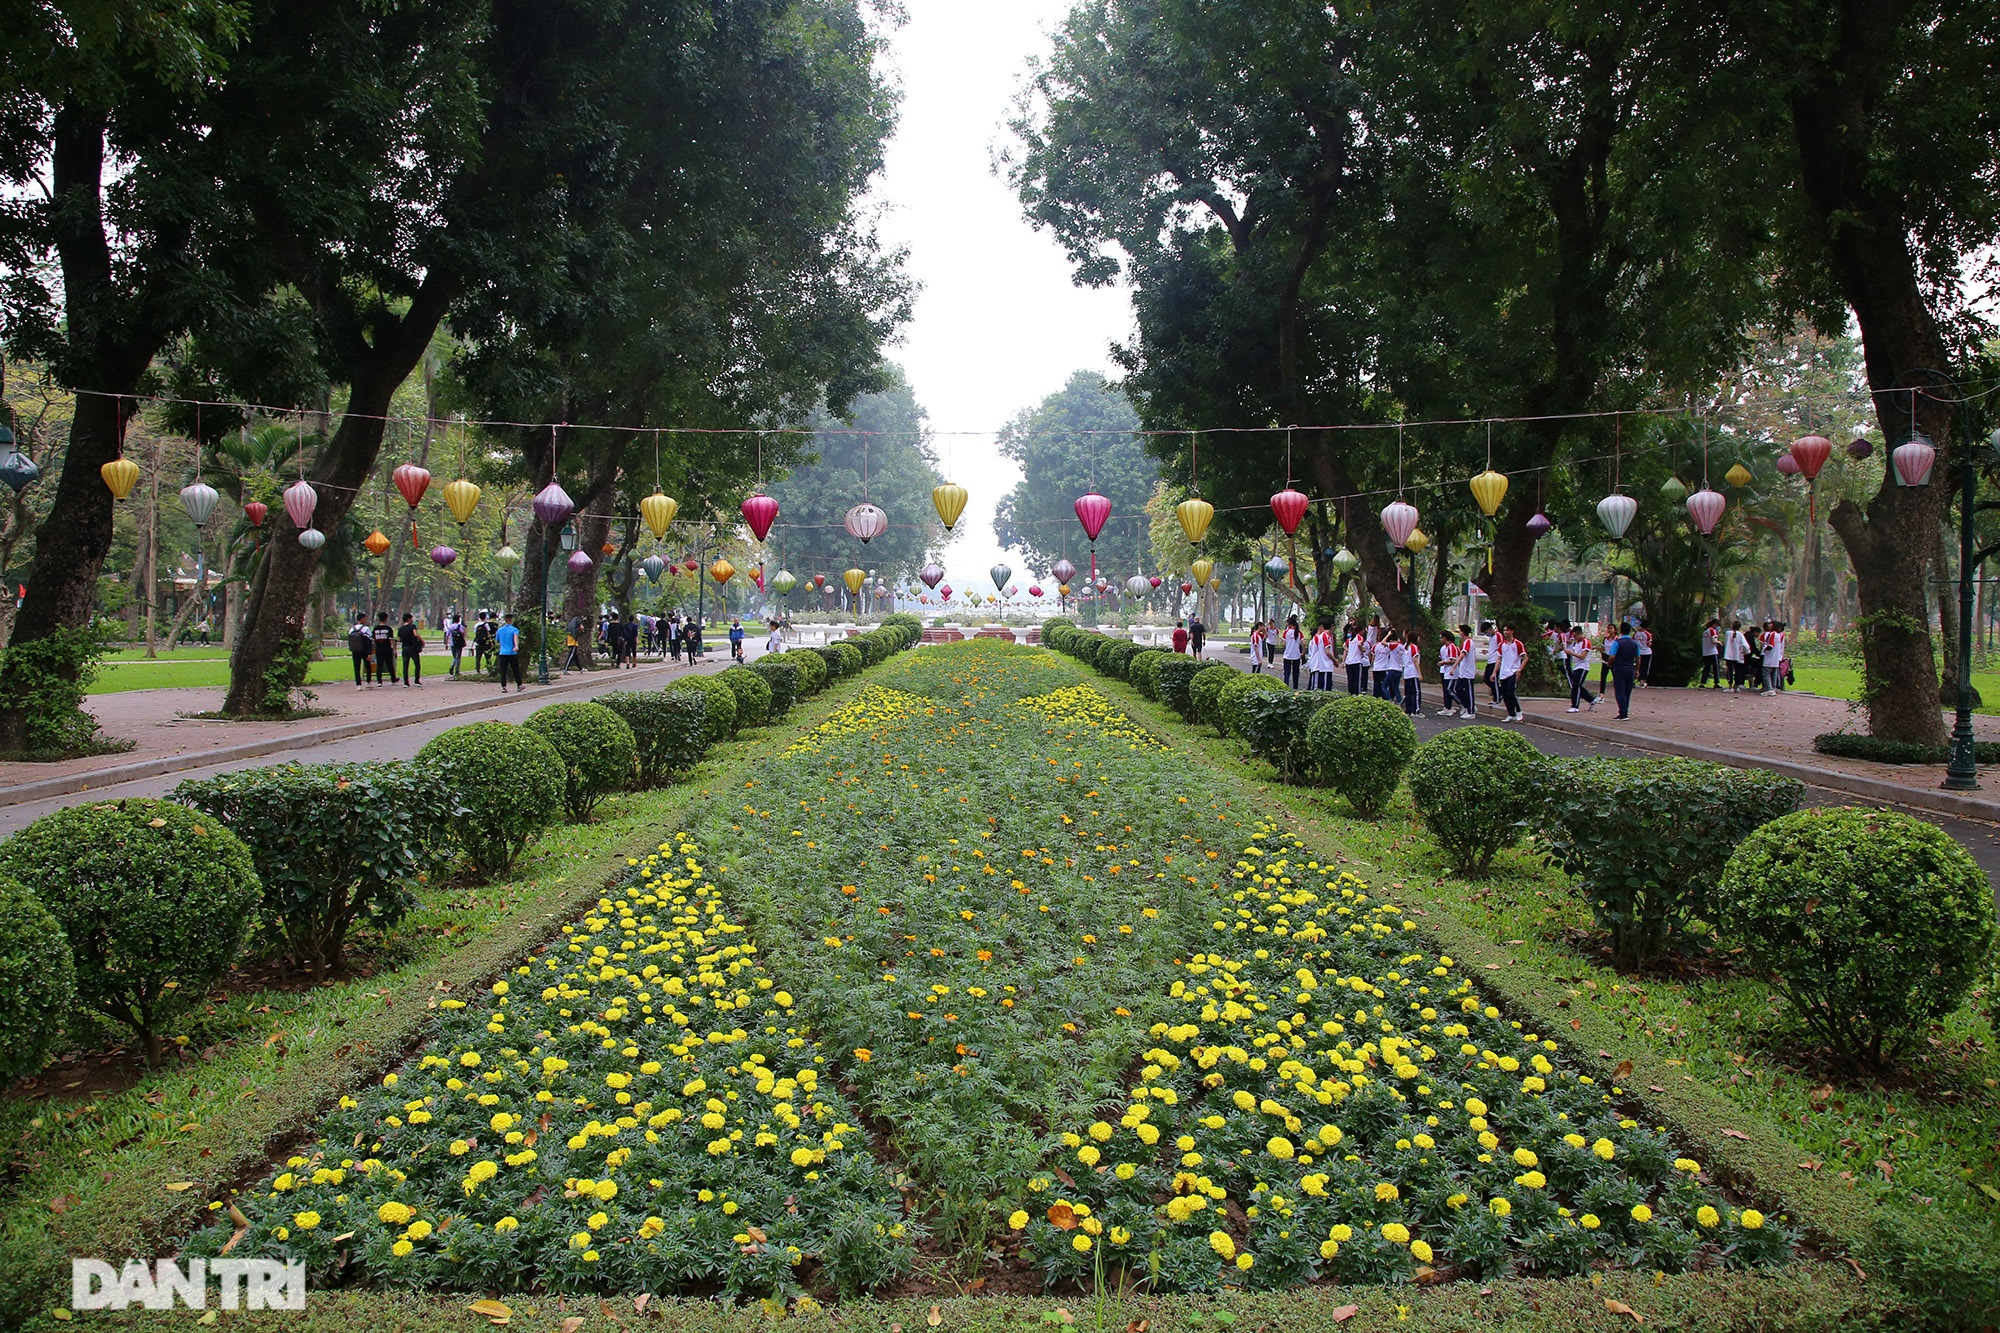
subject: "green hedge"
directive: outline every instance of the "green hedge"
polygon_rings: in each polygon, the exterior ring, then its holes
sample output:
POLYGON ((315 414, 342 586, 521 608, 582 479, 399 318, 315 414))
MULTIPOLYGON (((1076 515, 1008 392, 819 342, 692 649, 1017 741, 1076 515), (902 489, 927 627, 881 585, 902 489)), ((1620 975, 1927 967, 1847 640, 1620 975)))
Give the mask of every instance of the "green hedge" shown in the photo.
MULTIPOLYGON (((732 666, 712 677, 733 693, 736 706, 734 728, 738 730, 766 725, 773 715, 774 692, 768 678, 747 667, 732 666)), ((767 657, 760 661, 773 660, 767 657)))
POLYGON ((418 765, 436 772, 438 781, 451 791, 458 805, 450 823, 454 840, 474 872, 487 877, 505 871, 542 830, 562 818, 566 770, 561 756, 549 741, 537 732, 501 721, 471 723, 442 733, 424 745, 415 757, 418 765))
MULTIPOLYGON (((710 712, 714 701, 707 690, 698 688, 632 692, 615 692, 597 696, 595 701, 619 716, 631 729, 635 742, 637 771, 636 786, 643 789, 663 785, 697 764, 716 736, 710 712)), ((723 699, 733 719, 733 696, 723 699)), ((723 695, 727 696, 727 686, 717 686, 723 695)))
POLYGON ((1146 649, 1134 655, 1126 664, 1127 679, 1142 696, 1155 701, 1159 701, 1159 674, 1161 666, 1174 655, 1158 649, 1146 649))
POLYGON ((1237 673, 1237 678, 1223 685, 1219 693, 1218 708, 1225 735, 1244 740, 1248 740, 1248 704, 1252 695, 1287 692, 1288 688, 1280 679, 1266 674, 1249 674, 1237 673))
POLYGON ((60 1035, 76 993, 76 979, 71 947, 60 924, 27 887, 12 879, 0 879, 0 1084, 39 1072, 60 1035))
POLYGON ((1534 790, 1542 758, 1521 734, 1497 726, 1477 725, 1445 731, 1419 747, 1407 771, 1413 804, 1424 826, 1461 874, 1482 875, 1498 852, 1518 843, 1525 834, 1524 799, 1534 790))
POLYGON ((1221 693, 1244 675, 1233 668, 1220 663, 1201 667, 1189 681, 1188 690, 1192 711, 1196 720, 1214 727, 1219 735, 1227 736, 1227 729, 1221 708, 1221 693))
POLYGON ((1319 778, 1317 760, 1308 744, 1308 729, 1315 715, 1333 702, 1335 695, 1318 691, 1285 690, 1245 696, 1245 737, 1253 754, 1272 764, 1283 781, 1298 785, 1317 785, 1319 778))
MULTIPOLYGON (((1940 764, 1949 762, 1950 746, 1928 746, 1916 743, 1843 732, 1816 735, 1813 745, 1816 751, 1831 756, 1897 765, 1940 764)), ((2000 741, 1975 741, 1975 760, 1982 765, 2000 764, 2000 741)))
MULTIPOLYGON (((706 706, 705 743, 711 746, 737 733, 739 723, 738 694, 724 678, 729 672, 718 674, 700 674, 683 676, 665 687, 664 693, 692 693, 704 698, 706 706)), ((764 683, 746 670, 742 673, 761 688, 764 683)))
MULTIPOLYGON (((769 688, 769 716, 773 720, 783 717, 800 699, 800 668, 789 659, 794 655, 789 652, 781 655, 766 655, 748 668, 762 679, 769 688)), ((865 647, 863 656, 873 663, 875 659, 865 647)))
POLYGON ((564 808, 570 821, 586 819, 604 797, 631 785, 637 770, 637 742, 631 729, 619 715, 601 704, 586 700, 552 704, 531 714, 522 725, 549 741, 561 758, 565 773, 564 808))
POLYGON ((803 699, 816 695, 823 690, 830 678, 830 670, 826 660, 815 651, 786 654, 787 659, 798 674, 799 680, 799 698, 803 699))
POLYGON ((1168 654, 1157 670, 1159 700, 1179 713, 1184 720, 1195 721, 1193 700, 1189 691, 1194 675, 1206 668, 1204 664, 1181 654, 1168 654))
POLYGON ((1414 724, 1400 706, 1372 695, 1340 695, 1313 715, 1307 729, 1306 742, 1321 775, 1364 818, 1373 818, 1387 808, 1418 745, 1414 724))

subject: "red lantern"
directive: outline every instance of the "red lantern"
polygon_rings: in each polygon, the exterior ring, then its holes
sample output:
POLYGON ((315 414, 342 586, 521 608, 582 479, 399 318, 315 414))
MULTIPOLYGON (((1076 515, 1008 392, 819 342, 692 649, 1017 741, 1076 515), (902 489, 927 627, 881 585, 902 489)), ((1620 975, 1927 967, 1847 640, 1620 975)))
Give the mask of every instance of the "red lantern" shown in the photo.
POLYGON ((1075 512, 1089 540, 1095 542, 1107 522, 1112 510, 1112 502, 1106 497, 1093 491, 1077 499, 1074 505, 1075 512))
POLYGON ((268 506, 262 502, 253 500, 245 504, 244 513, 253 528, 261 529, 268 514, 268 506))
POLYGON ((392 479, 394 484, 412 510, 417 508, 431 481, 430 471, 412 463, 406 463, 393 470, 392 479))
POLYGON ((684 562, 684 568, 686 572, 693 573, 698 570, 699 566, 697 561, 691 559, 684 562))
POLYGON ((760 542, 764 541, 779 514, 779 503, 771 497, 760 493, 749 497, 741 504, 741 513, 756 539, 760 542))
POLYGON ((1155 589, 1162 585, 1163 579, 1159 576, 1151 576, 1149 580, 1150 586, 1155 589))
POLYGON ((1193 591, 1194 586, 1191 582, 1183 581, 1180 585, 1180 590, 1184 595, 1189 594, 1193 591))
POLYGON ((1294 536, 1306 513, 1310 502, 1308 496, 1289 487, 1273 495, 1269 501, 1279 527, 1289 537, 1294 536))
POLYGON ((1830 439, 1814 434, 1809 434, 1793 442, 1790 448, 1790 456, 1797 464, 1800 472, 1810 481, 1815 479, 1831 455, 1832 445, 1830 439))

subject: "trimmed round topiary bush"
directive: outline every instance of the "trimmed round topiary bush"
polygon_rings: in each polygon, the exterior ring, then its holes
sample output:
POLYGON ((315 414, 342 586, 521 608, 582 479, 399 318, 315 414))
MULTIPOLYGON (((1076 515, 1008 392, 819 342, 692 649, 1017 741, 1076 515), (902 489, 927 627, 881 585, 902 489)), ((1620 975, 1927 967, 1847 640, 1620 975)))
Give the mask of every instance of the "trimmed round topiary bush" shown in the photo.
POLYGON ((764 726, 772 715, 773 692, 769 682, 761 675, 747 667, 738 666, 728 668, 712 677, 733 693, 736 705, 735 730, 764 726))
POLYGON ((1158 675, 1161 665, 1173 655, 1162 650, 1146 649, 1134 655, 1126 664, 1126 678, 1142 696, 1155 701, 1159 700, 1159 682, 1158 675))
POLYGON ((132 1029, 142 1040, 148 1065, 158 1066, 160 1029, 176 1015, 203 1001, 206 989, 223 975, 239 955, 262 891, 249 850, 212 815, 160 800, 130 799, 70 807, 41 817, 0 846, 0 875, 28 888, 63 929, 75 966, 75 994, 82 1004, 132 1029))
POLYGON ((1214 664, 1201 668, 1189 681, 1188 692, 1195 719, 1214 727, 1219 735, 1228 735, 1220 707, 1220 695, 1224 688, 1240 678, 1243 674, 1224 664, 1214 664))
MULTIPOLYGON (((850 677, 859 674, 866 665, 865 658, 859 649, 845 642, 836 642, 825 649, 841 663, 841 676, 850 677)), ((906 645, 913 640, 911 631, 905 628, 902 632, 906 645)))
MULTIPOLYGON (((631 729, 636 746, 637 786, 644 789, 663 785, 699 762, 711 739, 710 698, 705 690, 662 690, 642 692, 614 692, 598 696, 595 701, 619 716, 631 729)), ((728 701, 733 714, 733 699, 728 701)))
POLYGON ((1308 743, 1309 728, 1316 715, 1330 705, 1335 696, 1319 691, 1297 691, 1282 687, 1279 691, 1254 691, 1244 696, 1246 721, 1244 735, 1253 755, 1272 763, 1282 781, 1296 785, 1314 785, 1321 781, 1316 760, 1308 743))
POLYGON ((1112 640, 1098 652, 1097 667, 1106 675, 1125 680, 1129 662, 1141 652, 1140 645, 1126 640, 1112 640))
POLYGON ((809 651, 821 661, 825 668, 826 677, 829 681, 841 678, 847 674, 845 662, 834 645, 811 648, 809 651))
POLYGON ((1414 724, 1402 709, 1389 701, 1367 695, 1342 695, 1314 715, 1307 729, 1306 744, 1325 781, 1347 799, 1357 814, 1371 819, 1386 809, 1418 745, 1414 724))
POLYGON ((792 655, 788 653, 777 655, 766 655, 750 667, 770 688, 769 715, 773 721, 784 716, 799 699, 799 668, 790 659, 792 655))
POLYGON ((472 870, 485 877, 505 872, 533 838, 562 817, 565 780, 563 759, 552 744, 539 733, 506 722, 486 721, 459 727, 438 735, 419 750, 415 761, 436 771, 440 782, 453 794, 460 808, 450 824, 453 838, 472 870))
POLYGON ((1995 933, 1993 886, 1970 853, 1934 824, 1898 813, 1853 807, 1805 809, 1771 821, 1749 835, 1728 860, 1715 896, 1719 925, 1726 938, 1744 948, 1751 962, 1768 972, 1805 1025, 1848 1062, 1873 1071, 1886 1070, 1909 1045, 1962 1000, 1986 963, 1995 933))
POLYGON ((830 680, 830 670, 827 663, 817 650, 789 654, 789 661, 799 676, 799 697, 803 699, 818 694, 830 680))
POLYGON ((0 879, 0 1084, 39 1072, 54 1046, 76 994, 75 971, 68 939, 58 921, 26 887, 12 879, 0 879))
MULTIPOLYGON (((738 704, 736 691, 718 675, 694 675, 678 678, 662 691, 699 694, 706 701, 706 721, 705 746, 711 746, 736 734, 738 727, 738 704)), ((763 682, 745 671, 760 687, 763 682)))
POLYGON ((1542 757, 1519 733, 1483 725, 1445 731, 1419 747, 1407 770, 1412 800, 1422 823, 1461 874, 1483 874, 1497 852, 1516 845, 1525 833, 1519 796, 1533 787, 1542 757))
POLYGON ((598 702, 580 701, 551 704, 530 715, 522 725, 549 740, 561 758, 565 770, 564 809, 571 823, 586 819, 603 797, 630 786, 637 769, 637 743, 632 730, 618 714, 598 702))
POLYGON ((1184 655, 1169 653, 1156 670, 1159 701, 1173 708, 1187 721, 1195 720, 1189 688, 1194 676, 1206 665, 1184 655))
POLYGON ((1285 692, 1289 689, 1282 681, 1270 675, 1237 673, 1235 679, 1223 684, 1219 692, 1217 708, 1221 721, 1221 728, 1225 735, 1248 741, 1248 701, 1254 695, 1285 692))

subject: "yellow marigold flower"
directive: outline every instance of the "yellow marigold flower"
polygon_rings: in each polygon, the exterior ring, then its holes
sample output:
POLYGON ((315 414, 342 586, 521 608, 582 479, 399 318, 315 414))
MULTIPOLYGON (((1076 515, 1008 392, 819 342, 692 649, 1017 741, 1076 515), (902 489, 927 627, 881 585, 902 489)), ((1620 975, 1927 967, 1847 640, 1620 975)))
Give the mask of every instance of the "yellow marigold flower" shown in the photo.
POLYGON ((1339 1253, 1339 1242, 1329 1239, 1320 1243, 1318 1250, 1321 1258, 1330 1260, 1339 1253))
POLYGON ((320 1214, 315 1211, 308 1210, 295 1213, 292 1219, 293 1225, 302 1231, 309 1230, 316 1228, 322 1220, 320 1214))
POLYGON ((1089 1137, 1100 1143, 1108 1141, 1113 1135, 1114 1131, 1111 1125, 1102 1121, 1098 1121, 1091 1124, 1087 1130, 1089 1137))
POLYGON ((1534 1152, 1524 1147, 1516 1149, 1512 1155, 1516 1164, 1523 1168, 1535 1168, 1538 1164, 1538 1157, 1534 1152))
POLYGON ((1752 1209, 1746 1209, 1740 1216, 1740 1223, 1746 1230, 1760 1230, 1764 1224, 1765 1218, 1759 1211, 1752 1209))
POLYGON ((1585 1230, 1594 1230, 1600 1227, 1601 1221, 1595 1214, 1586 1213, 1579 1219, 1579 1223, 1585 1230))
POLYGON ((420 1219, 411 1223, 405 1233, 406 1237, 412 1240, 420 1241, 429 1237, 433 1231, 433 1226, 429 1221, 420 1219))
POLYGON ((503 1217, 494 1223, 494 1231, 499 1232, 510 1232, 517 1229, 519 1225, 518 1219, 510 1215, 503 1217))
POLYGON ((1113 1173, 1120 1181, 1129 1181, 1136 1175, 1137 1167, 1132 1163, 1120 1163, 1114 1167, 1113 1173))
POLYGON ((1608 1161, 1613 1160, 1615 1153, 1615 1145, 1607 1138, 1600 1138, 1591 1145, 1591 1149, 1594 1155, 1603 1160, 1608 1161))
POLYGON ((1295 1154, 1294 1146, 1288 1139, 1281 1136, 1271 1138, 1267 1143, 1266 1150, 1271 1156, 1280 1160, 1291 1160, 1295 1154))
POLYGON ((1489 1201, 1489 1208, 1491 1212, 1500 1217, 1508 1217, 1511 1213, 1511 1203, 1503 1197, 1495 1197, 1489 1201))
POLYGON ((1382 1234, 1384 1238, 1399 1245, 1407 1243, 1411 1237, 1406 1225, 1396 1222, 1383 1225, 1382 1234))
POLYGON ((1351 1226, 1343 1223, 1333 1225, 1329 1230, 1329 1240, 1345 1243, 1353 1238, 1353 1230, 1351 1226))
POLYGON ((1499 1145, 1499 1138, 1490 1131, 1482 1131, 1478 1136, 1477 1140, 1482 1147, 1490 1152, 1497 1149, 1499 1145))
POLYGON ((1240 1271, 1248 1271, 1253 1267, 1254 1259, 1252 1255, 1246 1252, 1238 1255, 1234 1261, 1235 1267, 1240 1271))
POLYGON ((1091 1250, 1093 1243, 1089 1236, 1080 1233, 1073 1237, 1071 1244, 1073 1249, 1081 1253, 1086 1253, 1091 1250))
POLYGON ((1706 1204, 1697 1209, 1696 1218, 1699 1225, 1705 1228, 1714 1228, 1720 1223, 1720 1216, 1718 1212, 1713 1206, 1706 1204))
POLYGON ((1020 1231, 1028 1225, 1030 1217, 1026 1211, 1017 1209, 1008 1217, 1008 1224, 1011 1230, 1020 1231))
POLYGON ((1418 1239, 1411 1242, 1409 1247, 1413 1257, 1423 1263, 1430 1263, 1435 1256, 1431 1246, 1425 1241, 1418 1239))
POLYGON ((1685 1158, 1677 1158, 1674 1164, 1675 1169, 1692 1174, 1697 1172, 1701 1169, 1699 1163, 1691 1159, 1685 1158))
POLYGON ((1115 1226, 1109 1231, 1110 1239, 1113 1244, 1123 1246, 1131 1241, 1131 1233, 1128 1228, 1121 1226, 1115 1226))
POLYGON ((1236 1254, 1236 1248, 1233 1239, 1225 1232, 1219 1230, 1211 1233, 1208 1239, 1211 1249, 1225 1261, 1233 1259, 1236 1254))
POLYGON ((1651 1221, 1653 1216, 1651 1208, 1643 1203, 1632 1207, 1631 1216, 1634 1221, 1644 1224, 1651 1221))
POLYGON ((1374 1190, 1375 1198, 1380 1202, 1394 1202, 1400 1197, 1400 1192, 1397 1186, 1390 1182, 1381 1182, 1376 1185, 1374 1190))
POLYGON ((393 1256, 404 1257, 412 1253, 414 1246, 408 1239, 395 1241, 391 1248, 393 1256))
POLYGON ((1087 1166, 1096 1166, 1101 1158, 1101 1153, 1095 1146, 1086 1144, 1078 1150, 1077 1155, 1080 1162, 1087 1166))
POLYGON ((387 1224, 400 1226, 409 1222, 415 1214, 409 1206, 399 1202, 392 1201, 382 1204, 377 1211, 378 1220, 387 1224))
POLYGON ((1580 1149, 1586 1146, 1587 1140, 1580 1134, 1572 1132, 1563 1137, 1563 1142, 1571 1147, 1580 1149))

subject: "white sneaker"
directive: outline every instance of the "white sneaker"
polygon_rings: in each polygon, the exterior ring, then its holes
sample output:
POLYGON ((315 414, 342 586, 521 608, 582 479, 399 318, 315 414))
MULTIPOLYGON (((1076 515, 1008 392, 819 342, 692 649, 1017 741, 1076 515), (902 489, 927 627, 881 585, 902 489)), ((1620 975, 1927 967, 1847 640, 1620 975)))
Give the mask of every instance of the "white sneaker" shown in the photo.
POLYGON ((1575 714, 1581 712, 1580 708, 1571 705, 1566 711, 1571 714, 1575 714))

